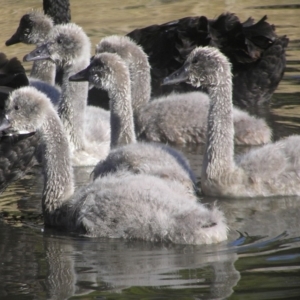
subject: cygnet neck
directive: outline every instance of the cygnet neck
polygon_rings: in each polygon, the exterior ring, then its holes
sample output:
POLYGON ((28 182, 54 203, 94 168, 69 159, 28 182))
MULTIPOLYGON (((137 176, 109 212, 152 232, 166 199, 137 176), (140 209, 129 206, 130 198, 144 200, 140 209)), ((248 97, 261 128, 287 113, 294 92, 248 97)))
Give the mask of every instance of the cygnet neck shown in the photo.
POLYGON ((73 174, 71 163, 70 151, 67 139, 61 123, 54 109, 48 109, 48 113, 43 125, 39 131, 39 133, 44 144, 43 151, 43 170, 45 179, 44 184, 44 188, 42 200, 42 206, 45 222, 45 224, 54 225, 58 222, 57 215, 63 205, 74 193, 73 174))
POLYGON ((135 129, 134 131, 133 113, 131 99, 131 85, 129 73, 125 65, 121 64, 124 65, 118 69, 118 71, 114 77, 114 83, 112 87, 108 90, 110 101, 110 111, 111 133, 111 148, 113 148, 125 145, 136 142, 135 129))
POLYGON ((136 116, 143 107, 150 101, 151 93, 151 82, 150 67, 147 56, 140 47, 136 46, 133 52, 133 57, 135 58, 132 62, 128 64, 131 80, 131 90, 132 104, 134 116, 136 116))
POLYGON ((227 74, 226 79, 219 81, 219 84, 208 88, 209 96, 211 100, 209 110, 207 132, 208 130, 206 148, 203 162, 202 173, 202 178, 214 180, 212 179, 217 178, 231 171, 234 167, 234 143, 233 145, 234 132, 232 106, 232 85, 231 74, 227 74))
POLYGON ((48 60, 37 60, 39 61, 34 61, 31 71, 30 76, 34 78, 36 78, 53 86, 55 85, 56 67, 56 65, 52 62, 48 60))
POLYGON ((89 63, 89 59, 83 59, 81 60, 75 60, 72 65, 63 65, 63 76, 61 92, 61 96, 58 109, 58 113, 60 117, 68 137, 72 150, 83 150, 85 146, 85 112, 88 93, 88 82, 70 82, 69 77, 74 74, 87 67, 89 63))

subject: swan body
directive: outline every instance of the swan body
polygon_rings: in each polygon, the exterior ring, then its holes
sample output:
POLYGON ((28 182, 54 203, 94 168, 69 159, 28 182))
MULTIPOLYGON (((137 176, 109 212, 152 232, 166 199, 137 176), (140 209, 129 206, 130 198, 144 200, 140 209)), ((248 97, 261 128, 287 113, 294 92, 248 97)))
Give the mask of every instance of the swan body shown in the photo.
POLYGON ((46 15, 50 16, 53 20, 55 24, 59 24, 68 23, 71 21, 71 16, 70 5, 69 0, 58 1, 54 0, 43 0, 43 9, 46 15))
POLYGON ((241 107, 248 107, 265 104, 269 102, 283 75, 286 63, 285 50, 288 44, 288 37, 278 37, 275 32, 275 27, 266 22, 267 17, 265 16, 255 24, 251 17, 243 23, 232 13, 225 13, 214 19, 209 20, 206 16, 187 17, 160 25, 153 25, 143 28, 134 30, 127 35, 141 46, 149 57, 151 67, 152 89, 152 96, 155 97, 175 91, 191 91, 191 87, 184 83, 169 87, 161 86, 162 79, 177 69, 183 64, 189 54, 195 47, 208 45, 216 47, 229 58, 232 64, 233 80, 233 103, 241 107))
POLYGON ((47 42, 26 55, 24 59, 28 61, 50 59, 63 69, 63 80, 61 90, 61 97, 58 109, 58 112, 66 130, 73 154, 73 159, 74 165, 94 165, 100 160, 107 156, 109 149, 110 134, 109 113, 99 108, 86 106, 88 89, 88 84, 84 82, 78 83, 69 82, 69 77, 87 66, 90 60, 90 41, 82 29, 78 26, 69 22, 68 24, 56 25, 51 31, 47 37, 47 42), (100 121, 94 123, 94 119, 100 119, 100 121))
POLYGON ((38 79, 32 78, 34 77, 30 77, 28 78, 29 82, 29 85, 34 87, 38 90, 46 94, 50 99, 53 105, 57 108, 58 108, 61 95, 61 91, 58 87, 54 86, 51 85, 45 82, 38 79))
MULTIPOLYGON (((36 156, 38 152, 39 138, 38 134, 23 134, 15 136, 9 136, 0 128, 0 194, 12 182, 17 180, 25 175, 33 166, 37 164, 36 156)), ((15 58, 8 59, 4 53, 0 53, 0 118, 3 123, 4 119, 4 114, 5 102, 8 97, 10 92, 22 86, 27 86, 29 82, 24 68, 19 60, 15 58)))
MULTIPOLYGON (((131 87, 132 102, 135 121, 135 129, 138 137, 150 141, 176 144, 195 143, 204 143, 206 139, 207 125, 207 117, 209 106, 209 99, 208 95, 201 92, 173 93, 167 96, 161 97, 150 101, 151 87, 150 68, 147 55, 144 53, 143 49, 128 37, 114 35, 102 39, 96 47, 96 53, 101 53, 105 52, 116 53, 124 60, 129 68, 132 82, 131 87)), ((234 107, 233 111, 235 135, 234 140, 236 144, 243 145, 256 145, 268 143, 271 139, 271 131, 264 120, 251 116, 246 112, 240 110, 234 107)))
MULTIPOLYGON (((156 98, 174 92, 186 92, 194 90, 191 86, 184 83, 179 85, 166 87, 161 85, 163 78, 181 66, 190 52, 197 46, 211 45, 219 48, 230 60, 233 66, 233 98, 234 104, 243 108, 264 104, 269 102, 283 75, 286 63, 285 53, 288 43, 288 37, 278 37, 275 32, 274 26, 266 22, 266 16, 256 23, 251 17, 243 23, 232 13, 225 13, 214 19, 209 19, 205 16, 189 17, 171 21, 160 25, 151 25, 147 27, 134 30, 126 35, 142 47, 149 57, 151 68, 151 75, 152 97, 156 98)), ((44 8, 45 13, 52 17, 55 24, 66 23, 70 20, 69 0, 61 2, 48 1, 44 8)), ((102 98, 101 107, 109 108, 107 93, 93 89, 89 93, 89 104, 99 105, 98 99, 102 98)), ((32 22, 33 26, 39 31, 39 26, 32 22)))
POLYGON ((273 143, 254 149, 234 159, 233 129, 232 98, 232 84, 231 65, 227 58, 216 48, 208 47, 197 47, 189 56, 183 67, 175 72, 165 79, 165 84, 187 81, 196 87, 201 86, 208 88, 209 94, 211 100, 208 118, 208 134, 202 169, 201 186, 204 194, 216 196, 233 197, 286 196, 300 195, 300 162, 299 158, 300 144, 300 136, 291 136, 273 143))
POLYGON ((20 61, 16 58, 8 59, 4 53, 0 52, 0 67, 1 71, 0 78, 0 85, 13 88, 18 88, 18 87, 30 85, 45 93, 51 100, 54 106, 58 106, 60 95, 60 91, 58 88, 40 80, 31 77, 27 77, 25 70, 20 61))
POLYGON ((45 225, 94 237, 102 237, 136 239, 151 241, 161 241, 190 244, 208 244, 227 240, 227 229, 223 214, 215 207, 210 209, 194 200, 195 196, 186 193, 185 189, 177 182, 172 181, 145 174, 134 174, 126 172, 121 172, 98 178, 90 184, 74 193, 73 175, 70 161, 71 154, 62 124, 48 98, 30 86, 14 91, 10 96, 5 112, 11 131, 26 130, 30 131, 37 130, 40 134, 44 143, 43 166, 45 182, 42 198, 42 207, 45 225), (58 138, 61 143, 56 143, 58 138))
MULTIPOLYGON (((39 46, 46 42, 47 36, 55 25, 54 24, 68 23, 70 19, 69 1, 64 2, 60 1, 55 4, 54 1, 48 1, 47 4, 44 3, 45 14, 38 10, 34 10, 22 16, 18 28, 11 38, 6 41, 6 45, 9 46, 21 42, 27 44, 32 44, 39 46)), ((30 76, 35 80, 39 79, 43 82, 46 82, 53 86, 54 84, 61 85, 62 83, 62 69, 50 60, 38 60, 33 62, 30 76)), ((99 106, 107 110, 109 109, 109 100, 106 92, 94 89, 90 89, 88 92, 88 105, 99 106), (104 99, 99 103, 99 98, 104 99)))
POLYGON ((120 170, 137 174, 143 173, 179 181, 182 184, 187 187, 189 191, 193 192, 196 181, 192 171, 190 169, 187 161, 179 152, 165 145, 137 142, 134 130, 132 105, 131 96, 131 80, 128 68, 124 61, 116 54, 106 53, 102 53, 95 56, 91 63, 87 68, 76 74, 70 77, 70 81, 77 81, 88 80, 94 87, 106 89, 110 97, 111 109, 111 150, 106 159, 98 163, 93 171, 94 179, 112 173, 119 172, 120 170))

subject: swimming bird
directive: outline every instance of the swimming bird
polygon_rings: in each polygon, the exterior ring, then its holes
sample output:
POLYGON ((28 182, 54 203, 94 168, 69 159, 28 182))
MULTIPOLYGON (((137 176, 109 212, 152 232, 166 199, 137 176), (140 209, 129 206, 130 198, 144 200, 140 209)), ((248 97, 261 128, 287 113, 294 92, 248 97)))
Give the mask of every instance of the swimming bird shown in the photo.
POLYGON ((248 18, 245 22, 241 22, 235 14, 227 12, 214 19, 209 19, 205 16, 187 17, 160 25, 151 25, 144 28, 134 30, 127 34, 141 46, 149 57, 151 67, 152 89, 152 97, 170 93, 170 91, 190 91, 191 87, 184 83, 176 86, 167 87, 161 86, 162 79, 177 69, 183 64, 189 54, 195 47, 208 45, 216 47, 229 58, 232 64, 233 82, 233 104, 242 107, 251 107, 264 104, 269 102, 283 75, 286 63, 285 51, 289 42, 286 36, 278 37, 275 32, 275 26, 266 22, 267 16, 262 17, 256 24, 252 18, 248 18))
POLYGON ((51 100, 54 105, 58 106, 60 95, 59 89, 45 82, 31 77, 27 77, 25 70, 20 61, 16 57, 9 59, 7 57, 3 52, 0 52, 0 67, 1 71, 0 78, 0 86, 6 86, 14 88, 18 88, 18 87, 30 85, 35 87, 39 90, 45 93, 51 100))
POLYGON ((61 89, 61 97, 58 109, 59 116, 62 120, 70 142, 73 154, 73 160, 75 165, 94 165, 101 159, 105 158, 109 151, 110 133, 109 112, 99 108, 91 106, 87 106, 88 83, 83 82, 79 83, 74 83, 69 81, 70 76, 86 67, 89 63, 90 59, 90 43, 89 39, 82 29, 82 28, 72 23, 56 25, 47 36, 47 42, 40 46, 24 57, 24 60, 30 61, 50 59, 63 69, 63 81, 61 89))
MULTIPOLYGON (((209 99, 208 95, 202 92, 173 93, 169 95, 150 100, 151 88, 150 68, 148 58, 143 49, 127 36, 120 36, 114 35, 103 38, 96 46, 96 53, 101 53, 105 52, 116 53, 125 61, 130 71, 132 103, 135 120, 135 129, 138 138, 158 142, 165 142, 174 144, 197 143, 204 143, 206 139, 207 125, 207 117, 209 105, 209 99)), ((248 113, 234 107, 233 112, 235 136, 234 139, 235 143, 241 145, 256 145, 268 143, 271 139, 271 131, 265 121, 249 115, 248 113)))
POLYGON ((65 130, 49 99, 42 93, 31 87, 23 87, 11 93, 5 109, 6 120, 8 129, 14 133, 20 130, 37 131, 41 135, 44 143, 43 152, 43 167, 45 182, 42 197, 42 208, 45 226, 50 226, 58 229, 87 235, 93 237, 101 237, 135 239, 150 241, 168 242, 188 244, 209 244, 227 240, 227 228, 224 216, 216 207, 210 209, 194 200, 195 196, 187 194, 183 186, 171 180, 164 179, 149 175, 123 172, 98 178, 90 184, 76 192, 74 190, 73 174, 71 164, 71 154, 65 130))
MULTIPOLYGON (((54 25, 52 19, 46 15, 42 11, 34 10, 22 16, 18 27, 16 31, 6 42, 6 46, 14 45, 21 42, 26 44, 41 45, 46 42, 46 38, 54 25)), ((41 61, 34 61, 33 64, 30 75, 32 77, 40 80, 49 84, 53 86, 55 83, 56 67, 54 62, 50 60, 45 60, 41 61)))
POLYGON ((256 197, 300 195, 300 136, 296 135, 253 149, 246 153, 241 155, 234 159, 234 146, 233 139, 234 135, 232 105, 232 80, 231 65, 227 57, 214 47, 199 47, 194 49, 183 66, 165 79, 164 84, 170 84, 185 81, 196 87, 202 86, 207 88, 211 99, 208 117, 208 132, 201 176, 201 188, 204 194, 209 195, 227 197, 256 197))
MULTIPOLYGON (((285 51, 289 41, 287 37, 278 37, 275 32, 275 26, 268 23, 265 16, 255 23, 252 18, 248 18, 245 22, 241 22, 237 16, 232 13, 223 13, 215 19, 209 19, 205 16, 187 17, 158 25, 151 25, 144 28, 136 29, 126 35, 131 38, 144 49, 149 58, 151 69, 151 87, 152 97, 157 97, 168 94, 173 91, 182 92, 192 91, 194 88, 184 83, 179 85, 166 87, 161 85, 163 78, 177 69, 182 65, 188 55, 195 47, 209 45, 217 47, 229 58, 233 66, 232 71, 234 75, 233 80, 233 100, 235 105, 244 108, 251 107, 268 103, 282 78, 286 64, 285 51)), ((54 19, 60 19, 55 24, 68 22, 70 18, 69 0, 65 0, 57 2, 48 0, 46 11, 44 6, 44 10, 54 19)), ((98 97, 107 100, 100 103, 108 110, 108 95, 102 91, 99 97, 99 90, 92 89, 89 93, 89 104, 99 105, 98 97)), ((39 31, 40 27, 31 20, 31 24, 39 31)))
POLYGON ((107 174, 118 172, 121 170, 129 171, 135 174, 147 174, 178 181, 182 184, 187 187, 189 191, 193 192, 196 181, 195 177, 183 155, 176 150, 168 146, 159 144, 142 142, 137 142, 134 129, 133 114, 131 94, 131 77, 127 66, 123 60, 117 54, 107 53, 102 53, 95 56, 90 65, 85 69, 69 78, 72 81, 81 81, 88 80, 91 85, 97 88, 102 88, 106 90, 110 98, 111 130, 111 151, 105 160, 99 162, 93 171, 94 179, 100 176, 107 176, 107 174))
MULTIPOLYGON (((4 130, 0 128, 0 193, 12 182, 17 180, 24 176, 28 170, 30 170, 37 162, 35 156, 37 151, 36 144, 38 146, 39 136, 31 133, 26 135, 25 133, 18 135, 8 136, 4 130)), ((9 93, 21 86, 25 86, 29 84, 28 79, 25 73, 25 70, 19 60, 15 58, 8 59, 4 53, 0 53, 0 118, 1 122, 5 122, 4 114, 5 102, 9 95, 9 93)))
MULTIPOLYGON (((20 20, 19 25, 12 37, 5 42, 7 46, 22 42, 22 43, 31 45, 32 44, 39 46, 46 42, 46 38, 55 24, 68 23, 70 19, 69 3, 61 1, 48 1, 44 3, 44 7, 46 6, 45 14, 38 10, 33 10, 22 16, 20 20), (49 17, 52 16, 53 20, 49 17)), ((62 82, 62 69, 51 60, 38 60, 33 62, 30 76, 36 80, 38 79, 49 84, 61 86, 62 82)), ((88 92, 88 104, 90 105, 99 106, 107 110, 109 109, 109 100, 106 92, 94 89, 90 89, 88 92), (102 100, 100 105, 98 99, 103 97, 106 101, 102 100)))

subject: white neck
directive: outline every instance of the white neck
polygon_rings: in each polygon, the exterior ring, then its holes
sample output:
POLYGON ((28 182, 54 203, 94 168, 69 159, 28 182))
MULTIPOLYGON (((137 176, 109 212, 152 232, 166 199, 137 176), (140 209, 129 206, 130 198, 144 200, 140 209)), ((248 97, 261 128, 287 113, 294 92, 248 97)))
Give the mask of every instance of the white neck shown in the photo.
POLYGON ((139 55, 139 60, 128 65, 131 79, 131 90, 132 102, 133 112, 135 116, 139 111, 141 109, 150 101, 151 93, 151 85, 150 66, 146 54, 141 55, 143 56, 139 55))
POLYGON ((31 71, 30 76, 38 79, 51 85, 55 85, 56 67, 56 65, 52 62, 48 60, 42 60, 40 61, 34 61, 31 71))
POLYGON ((202 173, 202 178, 204 179, 213 180, 231 171, 235 167, 234 158, 234 145, 233 141, 234 133, 232 107, 232 90, 231 75, 229 80, 224 80, 220 85, 209 88, 210 102, 207 131, 208 129, 206 148, 203 162, 202 173))
POLYGON ((111 126, 111 148, 137 142, 134 129, 133 116, 132 106, 131 101, 131 88, 130 79, 128 75, 122 74, 118 74, 116 80, 113 90, 108 91, 110 100, 111 126), (117 80, 120 78, 122 80, 117 80))
POLYGON ((58 109, 58 113, 61 119, 67 134, 71 147, 75 150, 83 150, 85 145, 85 111, 87 103, 88 89, 88 82, 70 82, 69 79, 70 76, 87 67, 90 61, 86 59, 75 63, 70 67, 65 66, 63 69, 63 80, 61 92, 61 97, 58 109))
POLYGON ((61 210, 60 209, 63 205, 74 193, 73 176, 69 146, 63 127, 55 111, 51 108, 42 127, 38 132, 41 136, 41 139, 44 145, 43 150, 43 168, 45 180, 43 194, 42 205, 45 222, 45 224, 55 225, 63 220, 57 220, 61 210))

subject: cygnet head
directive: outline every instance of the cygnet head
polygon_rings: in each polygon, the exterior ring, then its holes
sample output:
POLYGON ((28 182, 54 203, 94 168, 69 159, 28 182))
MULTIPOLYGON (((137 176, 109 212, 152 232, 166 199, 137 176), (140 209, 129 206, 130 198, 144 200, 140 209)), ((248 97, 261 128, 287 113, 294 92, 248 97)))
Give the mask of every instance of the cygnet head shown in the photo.
POLYGON ((25 61, 30 61, 46 59, 50 59, 56 63, 57 65, 61 65, 63 67, 72 65, 75 62, 81 61, 83 59, 89 58, 90 52, 90 43, 89 39, 85 33, 82 28, 73 23, 67 23, 69 24, 56 25, 50 32, 47 38, 46 43, 32 51, 31 53, 27 54, 24 58, 25 61))
MULTIPOLYGON (((144 53, 144 52, 141 47, 136 44, 132 39, 126 36, 111 35, 113 36, 104 37, 96 46, 95 53, 97 54, 106 52, 111 53, 115 53, 117 54, 128 63, 140 58, 142 54, 146 57, 148 56, 144 53)), ((148 62, 147 58, 146 61, 148 62)))
MULTIPOLYGON (((69 78, 70 81, 89 81, 90 85, 99 88, 103 89, 107 91, 113 91, 118 84, 119 83, 125 85, 124 82, 128 82, 129 74, 128 68, 123 60, 117 54, 107 53, 102 53, 94 56, 93 60, 87 68, 69 78)), ((124 85, 124 89, 127 87, 124 85)))
POLYGON ((181 82, 187 82, 196 87, 200 87, 201 86, 211 88, 228 83, 228 80, 231 80, 231 65, 226 56, 225 56, 216 48, 206 46, 208 47, 200 47, 196 48, 191 52, 183 66, 178 70, 173 73, 169 76, 165 78, 163 84, 173 84, 181 82))
POLYGON ((50 109, 54 109, 51 104, 50 99, 46 97, 46 95, 32 87, 23 87, 13 91, 9 96, 6 102, 5 107, 5 117, 9 124, 9 131, 19 133, 35 132, 36 130, 40 129, 43 124, 45 119, 47 116, 46 112, 50 109))
POLYGON ((40 11, 36 10, 24 15, 21 19, 18 27, 16 31, 11 38, 6 41, 6 47, 20 42, 27 44, 34 44, 43 43, 46 37, 50 31, 53 27, 53 23, 52 19, 40 11))

